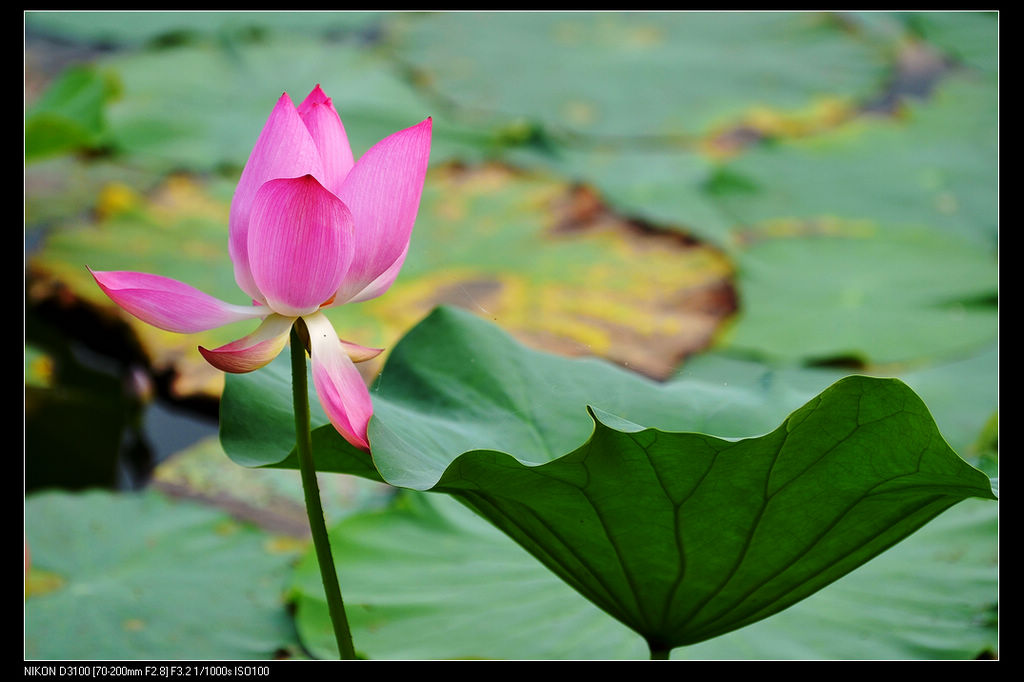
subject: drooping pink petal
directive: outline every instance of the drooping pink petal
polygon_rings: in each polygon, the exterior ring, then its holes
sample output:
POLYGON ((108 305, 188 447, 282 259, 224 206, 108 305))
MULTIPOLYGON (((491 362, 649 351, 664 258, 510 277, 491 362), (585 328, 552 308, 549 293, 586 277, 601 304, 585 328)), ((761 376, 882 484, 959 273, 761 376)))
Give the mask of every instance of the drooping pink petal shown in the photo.
POLYGON ((332 424, 347 441, 357 447, 368 451, 367 426, 372 413, 372 404, 368 390, 361 376, 340 342, 330 322, 322 312, 303 317, 310 337, 313 380, 319 400, 332 424))
POLYGON ((353 156, 344 126, 331 100, 318 85, 298 107, 298 112, 310 133, 317 147, 323 165, 324 173, 322 180, 325 187, 337 195, 341 185, 354 163, 353 156))
POLYGON ((284 92, 271 113, 249 157, 233 196, 229 219, 229 252, 234 264, 236 280, 242 290, 258 301, 264 298, 252 279, 248 257, 248 230, 252 205, 258 190, 268 180, 280 178, 293 178, 309 174, 319 178, 324 178, 324 171, 317 146, 288 95, 284 92))
POLYGON ((333 296, 353 260, 352 216, 344 204, 309 174, 300 178, 272 180, 262 186, 254 197, 248 233, 248 255, 253 280, 270 308, 281 315, 295 317, 312 312, 333 296))
MULTIPOLYGON (((377 143, 355 163, 337 194, 352 213, 355 223, 355 258, 335 301, 342 304, 363 291, 398 261, 408 246, 420 202, 430 151, 432 120, 428 118, 419 124, 393 134, 377 143)), ((375 295, 383 293, 394 277, 382 287, 377 287, 375 295)))
POLYGON ((294 319, 272 314, 266 318, 252 334, 218 348, 210 350, 200 346, 199 351, 210 364, 223 371, 233 373, 246 373, 263 367, 277 356, 287 342, 294 319))
POLYGON ((374 348, 370 348, 341 339, 339 340, 344 351, 354 363, 364 362, 373 359, 382 353, 384 349, 374 348))
POLYGON ((173 279, 153 274, 122 271, 95 271, 90 271, 99 286, 111 299, 125 310, 146 323, 165 330, 180 333, 193 333, 219 327, 232 322, 266 316, 268 312, 265 308, 230 304, 207 294, 189 285, 173 279))

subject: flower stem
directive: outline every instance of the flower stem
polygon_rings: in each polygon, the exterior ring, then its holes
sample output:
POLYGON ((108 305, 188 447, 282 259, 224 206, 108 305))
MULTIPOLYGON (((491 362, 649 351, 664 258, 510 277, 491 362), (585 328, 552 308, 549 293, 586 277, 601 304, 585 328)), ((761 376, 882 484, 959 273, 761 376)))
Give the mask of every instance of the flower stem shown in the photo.
POLYGON ((671 647, 662 647, 657 645, 649 644, 650 652, 650 660, 670 660, 671 647))
POLYGON ((330 615, 341 659, 355 659, 356 657, 335 567, 329 543, 312 454, 305 348, 297 329, 298 321, 293 326, 290 335, 293 399, 296 433, 296 447, 308 518, 327 600, 330 615))

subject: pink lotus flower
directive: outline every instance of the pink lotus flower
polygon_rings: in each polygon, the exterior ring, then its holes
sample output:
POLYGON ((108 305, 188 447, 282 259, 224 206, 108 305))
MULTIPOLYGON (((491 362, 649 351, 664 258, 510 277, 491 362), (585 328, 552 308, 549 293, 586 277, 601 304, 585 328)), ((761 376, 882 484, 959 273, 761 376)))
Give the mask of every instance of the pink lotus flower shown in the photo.
POLYGON ((254 333, 214 350, 198 349, 209 363, 225 372, 249 372, 264 366, 282 351, 296 318, 302 318, 309 332, 314 384, 320 401, 332 424, 350 444, 369 450, 366 428, 373 409, 368 391, 352 361, 366 360, 380 352, 340 340, 322 309, 378 297, 390 287, 404 262, 421 197, 429 155, 431 118, 379 141, 355 163, 344 127, 331 101, 317 85, 297 109, 285 92, 279 99, 253 149, 234 194, 229 217, 229 249, 237 285, 254 300, 251 307, 226 303, 179 281, 157 275, 122 271, 91 271, 99 286, 116 304, 143 321, 171 332, 194 333, 244 319, 263 319, 254 333))

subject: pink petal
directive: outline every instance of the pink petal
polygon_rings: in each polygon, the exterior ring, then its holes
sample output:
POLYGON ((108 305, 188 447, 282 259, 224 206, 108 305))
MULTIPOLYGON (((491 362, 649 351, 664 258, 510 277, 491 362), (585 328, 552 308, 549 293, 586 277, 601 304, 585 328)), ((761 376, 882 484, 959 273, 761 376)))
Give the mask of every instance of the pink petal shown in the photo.
POLYGON ((383 349, 365 347, 355 343, 343 340, 339 340, 344 351, 354 363, 358 363, 367 361, 376 357, 382 353, 383 349))
POLYGON ((354 163, 352 151, 342 122, 331 101, 317 85, 298 108, 299 115, 305 124, 317 147, 324 168, 323 185, 334 193, 338 192, 344 180, 354 163))
POLYGON ((313 380, 319 400, 332 424, 349 443, 361 449, 368 450, 367 427, 372 411, 372 404, 368 390, 361 376, 340 342, 330 322, 322 312, 304 317, 310 338, 313 380))
POLYGON ((265 298, 268 307, 279 314, 294 317, 313 312, 334 295, 352 261, 352 217, 345 205, 309 174, 300 178, 272 180, 264 184, 257 193, 253 203, 248 234, 248 255, 253 280, 265 298))
POLYGON ((259 188, 269 180, 280 178, 292 178, 310 174, 322 178, 324 173, 317 146, 286 92, 281 96, 269 117, 246 163, 233 197, 229 219, 229 250, 235 269, 235 276, 240 288, 256 300, 263 300, 262 295, 252 279, 248 259, 248 233, 252 204, 259 188))
POLYGON ((100 287, 111 299, 125 310, 141 320, 164 330, 181 333, 193 333, 218 327, 241 320, 262 317, 267 314, 267 310, 259 307, 234 305, 224 302, 182 282, 162 276, 144 273, 121 271, 95 271, 89 270, 100 287))
POLYGON ((216 349, 210 350, 200 346, 199 351, 210 364, 223 371, 233 373, 243 373, 253 371, 264 366, 276 357, 286 344, 294 319, 272 314, 266 318, 252 334, 216 349))
POLYGON ((377 297, 387 291, 397 277, 406 258, 409 246, 407 243, 406 247, 392 265, 362 290, 355 294, 351 298, 343 302, 352 303, 364 301, 377 297))
MULTIPOLYGON (((432 122, 429 118, 419 124, 396 133, 379 142, 362 156, 349 173, 337 194, 352 213, 355 223, 355 258, 336 299, 341 304, 364 290, 396 263, 407 249, 418 210, 429 158, 432 122)), ((385 285, 376 289, 374 295, 382 293, 393 280, 392 275, 385 285)))

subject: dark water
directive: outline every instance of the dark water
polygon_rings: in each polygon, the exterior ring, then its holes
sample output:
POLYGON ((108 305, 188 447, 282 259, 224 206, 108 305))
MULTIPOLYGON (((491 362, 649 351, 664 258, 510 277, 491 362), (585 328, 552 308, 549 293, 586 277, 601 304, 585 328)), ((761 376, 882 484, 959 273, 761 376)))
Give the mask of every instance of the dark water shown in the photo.
POLYGON ((26 492, 51 488, 74 490, 93 488, 132 490, 145 486, 156 464, 204 438, 217 434, 216 404, 212 402, 188 406, 175 405, 162 395, 160 378, 151 376, 134 350, 121 334, 104 333, 102 325, 77 312, 60 311, 46 305, 26 308, 26 343, 44 352, 52 361, 47 385, 26 385, 24 447, 26 492))

